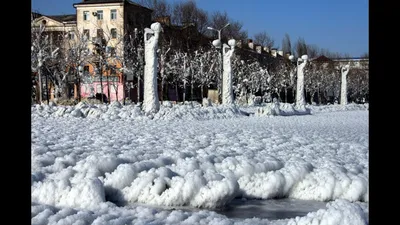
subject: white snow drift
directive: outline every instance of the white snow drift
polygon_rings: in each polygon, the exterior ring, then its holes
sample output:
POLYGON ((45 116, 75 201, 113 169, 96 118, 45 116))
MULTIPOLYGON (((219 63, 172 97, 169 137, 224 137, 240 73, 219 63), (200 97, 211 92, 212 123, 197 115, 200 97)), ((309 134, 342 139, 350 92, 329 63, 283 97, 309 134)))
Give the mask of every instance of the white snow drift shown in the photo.
POLYGON ((317 106, 310 106, 312 114, 297 116, 272 117, 246 116, 239 109, 232 107, 203 107, 195 105, 165 105, 150 118, 144 115, 138 106, 123 106, 118 103, 94 106, 81 103, 73 107, 40 105, 32 107, 32 224, 65 224, 82 223, 103 224, 150 223, 175 224, 311 224, 366 224, 368 209, 368 113, 365 106, 358 108, 354 107, 330 106, 316 110, 317 106), (212 209, 226 206, 233 198, 254 198, 258 199, 289 198, 308 200, 329 201, 327 208, 293 219, 270 221, 263 219, 232 220, 211 211, 185 212, 178 210, 172 212, 156 209, 149 206, 180 206, 212 209), (148 206, 136 206, 139 202, 148 206))

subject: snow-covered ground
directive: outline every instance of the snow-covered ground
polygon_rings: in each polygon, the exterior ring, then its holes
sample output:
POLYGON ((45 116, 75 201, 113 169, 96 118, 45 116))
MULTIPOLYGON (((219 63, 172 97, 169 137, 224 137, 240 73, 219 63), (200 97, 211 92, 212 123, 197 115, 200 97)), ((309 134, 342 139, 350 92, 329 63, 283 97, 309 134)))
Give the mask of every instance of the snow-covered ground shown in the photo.
POLYGON ((106 105, 90 105, 81 103, 75 106, 36 105, 32 107, 32 174, 31 178, 32 210, 32 224, 353 224, 368 224, 369 179, 368 152, 368 105, 354 105, 308 106, 310 114, 300 113, 284 103, 279 106, 282 117, 265 112, 277 106, 266 105, 259 107, 234 108, 230 107, 202 107, 198 105, 172 105, 165 102, 156 115, 145 115, 136 105, 124 106, 117 103, 106 105), (218 212, 240 199, 282 199, 326 201, 326 206, 303 216, 285 219, 267 219, 261 215, 256 218, 229 218, 218 212))

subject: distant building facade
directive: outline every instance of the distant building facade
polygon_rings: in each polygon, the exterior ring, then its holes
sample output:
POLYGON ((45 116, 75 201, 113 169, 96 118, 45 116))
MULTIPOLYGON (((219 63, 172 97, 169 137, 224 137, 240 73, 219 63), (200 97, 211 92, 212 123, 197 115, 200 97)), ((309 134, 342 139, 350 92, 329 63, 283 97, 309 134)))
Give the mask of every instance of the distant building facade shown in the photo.
POLYGON ((77 14, 67 15, 48 16, 37 13, 32 13, 33 22, 33 26, 38 27, 45 24, 45 33, 49 35, 51 46, 58 47, 66 52, 76 43, 85 39, 90 56, 83 65, 74 65, 72 66, 82 68, 83 72, 91 75, 92 79, 84 79, 74 84, 73 94, 76 99, 78 94, 83 98, 90 97, 102 92, 109 97, 108 101, 121 100, 125 97, 127 91, 124 87, 125 77, 120 70, 123 64, 125 48, 125 37, 131 34, 137 29, 143 29, 151 25, 151 16, 152 10, 128 0, 84 0, 81 2, 73 4, 77 14), (104 53, 108 54, 106 63, 100 64, 100 58, 104 53), (103 45, 105 52, 99 52, 98 47, 99 42, 103 45), (104 64, 108 64, 107 68, 104 68, 104 64), (100 77, 99 71, 103 71, 100 77))

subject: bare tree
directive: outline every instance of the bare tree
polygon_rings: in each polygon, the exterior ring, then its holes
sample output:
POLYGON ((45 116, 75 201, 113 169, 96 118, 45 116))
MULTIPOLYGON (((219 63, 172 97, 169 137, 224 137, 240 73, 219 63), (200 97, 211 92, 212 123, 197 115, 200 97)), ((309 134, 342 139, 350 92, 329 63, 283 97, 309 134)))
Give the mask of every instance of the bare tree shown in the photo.
POLYGON ((180 49, 178 49, 173 51, 170 56, 168 61, 166 62, 165 63, 165 73, 168 74, 170 79, 170 83, 174 85, 176 90, 176 99, 179 100, 179 96, 178 87, 180 86, 184 88, 183 99, 184 102, 185 100, 186 84, 187 84, 189 76, 188 65, 189 61, 188 60, 188 55, 180 49))
MULTIPOLYGON (((39 92, 39 101, 41 104, 43 95, 43 82, 42 78, 43 72, 47 65, 52 65, 53 63, 48 61, 56 59, 58 54, 59 48, 55 48, 54 51, 52 45, 50 42, 49 37, 45 32, 45 24, 41 22, 39 26, 35 26, 35 21, 32 16, 31 25, 31 69, 33 72, 37 72, 38 76, 39 92)), ((47 103, 49 100, 48 86, 47 78, 48 78, 46 75, 46 82, 47 103)))
POLYGON ((158 65, 160 73, 161 79, 161 101, 164 101, 164 87, 166 83, 166 79, 168 78, 168 75, 166 71, 165 66, 167 59, 168 56, 171 49, 171 47, 167 45, 163 44, 165 45, 160 45, 158 53, 159 55, 159 60, 158 65))
POLYGON ((369 72, 368 67, 359 67, 361 68, 356 68, 352 69, 349 73, 348 80, 348 84, 349 100, 352 102, 360 103, 364 103, 368 101, 369 89, 369 72))
POLYGON ((218 56, 218 51, 214 48, 209 49, 211 50, 205 51, 202 47, 200 50, 196 51, 194 56, 193 58, 192 69, 193 67, 192 72, 194 75, 194 81, 197 83, 201 90, 201 98, 205 97, 204 96, 204 87, 209 87, 209 86, 212 82, 213 79, 220 73, 218 70, 218 66, 220 62, 219 60, 215 60, 218 56))
POLYGON ((88 36, 82 32, 77 30, 73 32, 74 34, 75 38, 71 40, 65 37, 64 44, 65 42, 64 57, 64 63, 65 69, 62 73, 66 76, 70 76, 74 79, 74 83, 77 88, 77 93, 78 101, 82 100, 81 99, 80 86, 82 80, 92 82, 91 76, 83 71, 83 67, 90 62, 90 58, 92 57, 91 51, 88 48, 88 44, 90 41, 88 36))
POLYGON ((254 41, 258 44, 268 47, 270 50, 274 45, 274 41, 272 37, 265 31, 257 33, 254 36, 254 41))
MULTIPOLYGON (((242 23, 233 20, 229 18, 226 12, 222 13, 218 11, 217 11, 212 14, 212 15, 210 19, 210 26, 216 29, 219 29, 229 23, 230 25, 221 32, 221 38, 225 41, 232 38, 236 40, 243 40, 247 39, 248 36, 247 31, 242 30, 243 26, 242 23)), ((216 33, 214 32, 208 34, 214 35, 216 33)))
POLYGON ((360 57, 364 59, 369 59, 369 53, 368 52, 361 54, 361 56, 360 57))
POLYGON ((160 17, 171 16, 171 7, 169 3, 165 0, 136 0, 137 3, 153 10, 152 14, 152 18, 153 20, 160 17))
POLYGON ((340 58, 342 57, 342 54, 337 52, 332 52, 328 49, 322 48, 320 50, 320 54, 325 56, 331 59, 340 58))
POLYGON ((308 51, 307 53, 307 46, 305 41, 304 38, 301 37, 300 36, 295 44, 296 53, 298 57, 301 57, 303 55, 307 55, 308 51))
POLYGON ((195 25, 198 31, 202 34, 203 34, 207 31, 208 17, 208 13, 202 9, 198 8, 196 2, 193 0, 183 2, 175 3, 173 6, 171 19, 174 24, 179 25, 195 25))
POLYGON ((317 57, 320 56, 321 52, 320 54, 320 49, 317 45, 313 44, 309 44, 306 46, 307 50, 307 55, 312 59, 317 57))
POLYGON ((284 53, 285 54, 293 51, 292 50, 291 42, 289 34, 286 33, 282 41, 282 49, 284 53))
MULTIPOLYGON (((94 48, 93 48, 95 64, 95 69, 96 73, 99 77, 101 89, 101 99, 104 103, 103 94, 103 79, 105 76, 107 88, 107 96, 109 102, 111 98, 110 85, 117 85, 119 79, 122 79, 121 75, 117 69, 119 63, 122 68, 123 62, 123 58, 124 50, 122 45, 125 39, 125 34, 122 27, 116 28, 111 28, 107 25, 95 24, 97 27, 97 36, 92 42, 94 48)), ((116 94, 116 98, 118 102, 118 88, 114 88, 116 94)))

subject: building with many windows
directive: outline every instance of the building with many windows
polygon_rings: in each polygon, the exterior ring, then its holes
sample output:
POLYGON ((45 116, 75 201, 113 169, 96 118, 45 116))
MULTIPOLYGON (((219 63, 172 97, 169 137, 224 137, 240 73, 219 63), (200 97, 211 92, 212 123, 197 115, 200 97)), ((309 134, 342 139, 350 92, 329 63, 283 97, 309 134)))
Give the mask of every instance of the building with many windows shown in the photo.
POLYGON ((81 51, 77 46, 84 46, 87 54, 86 58, 81 58, 70 65, 71 69, 71 74, 74 87, 73 91, 75 98, 82 97, 92 97, 97 93, 102 93, 107 97, 108 101, 120 100, 125 97, 124 83, 126 78, 122 73, 120 69, 124 60, 126 37, 133 34, 137 30, 141 30, 151 25, 151 16, 152 10, 128 0, 81 0, 83 1, 72 5, 76 10, 76 14, 70 15, 65 15, 47 16, 36 13, 32 13, 33 21, 33 26, 38 27, 45 25, 45 34, 49 36, 51 46, 58 47, 65 55, 72 54, 76 54, 77 49, 81 51), (77 72, 84 73, 86 79, 78 80, 73 78, 73 76, 77 77, 77 72))

